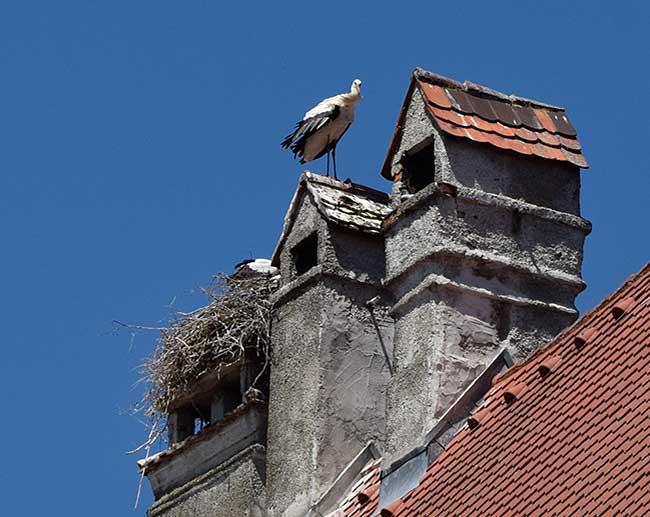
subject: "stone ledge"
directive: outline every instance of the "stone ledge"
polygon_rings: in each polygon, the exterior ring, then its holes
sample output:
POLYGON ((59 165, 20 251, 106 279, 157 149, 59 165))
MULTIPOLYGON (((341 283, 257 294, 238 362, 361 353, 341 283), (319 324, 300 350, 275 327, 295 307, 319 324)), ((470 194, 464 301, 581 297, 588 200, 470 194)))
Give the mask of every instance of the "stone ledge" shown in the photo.
POLYGON ((497 254, 482 250, 474 250, 464 246, 452 246, 437 246, 431 249, 427 255, 417 260, 398 273, 391 276, 387 276, 384 285, 388 286, 407 275, 410 270, 416 267, 421 263, 425 262, 435 255, 454 255, 469 259, 484 261, 534 277, 548 281, 566 284, 572 286, 577 292, 581 292, 586 286, 583 280, 573 275, 556 271, 543 271, 526 266, 511 259, 497 254))
POLYGON ((226 461, 214 468, 166 494, 152 504, 148 512, 148 517, 154 517, 162 514, 175 505, 199 492, 211 487, 225 477, 238 466, 248 460, 264 465, 266 458, 266 446, 259 444, 253 444, 238 453, 226 461))
POLYGON ((415 288, 400 299, 392 308, 390 313, 394 315, 399 313, 403 310, 421 294, 427 290, 436 287, 440 287, 470 293, 473 295, 496 300, 516 305, 535 307, 571 315, 577 315, 577 311, 572 308, 557 304, 543 302, 536 300, 511 295, 497 294, 486 289, 472 286, 453 281, 441 275, 435 274, 430 274, 415 288))
POLYGON ((592 229, 591 223, 582 217, 533 204, 519 199, 515 199, 504 195, 490 193, 460 185, 453 184, 456 190, 455 196, 450 195, 446 184, 433 183, 400 204, 385 220, 382 228, 385 233, 398 222, 401 217, 409 212, 416 210, 432 196, 445 198, 452 197, 485 206, 489 206, 511 211, 517 210, 521 213, 572 227, 589 234, 592 229))
POLYGON ((138 465, 150 481, 155 497, 159 498, 209 470, 222 464, 250 445, 256 443, 264 443, 266 438, 267 412, 267 403, 254 400, 240 406, 221 421, 154 456, 138 462, 138 465))
POLYGON ((322 264, 314 267, 306 273, 280 288, 271 295, 269 299, 274 307, 280 303, 284 302, 291 298, 295 297, 303 290, 310 285, 324 278, 333 278, 380 290, 384 289, 383 285, 375 282, 360 280, 350 273, 338 272, 327 270, 322 264))

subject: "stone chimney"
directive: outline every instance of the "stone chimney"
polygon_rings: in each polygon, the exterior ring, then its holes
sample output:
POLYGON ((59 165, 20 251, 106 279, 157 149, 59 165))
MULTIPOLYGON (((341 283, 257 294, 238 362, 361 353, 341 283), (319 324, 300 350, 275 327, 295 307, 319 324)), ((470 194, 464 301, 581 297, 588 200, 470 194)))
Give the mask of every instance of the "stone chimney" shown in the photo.
MULTIPOLYGON (((496 372, 544 344, 577 318, 574 299, 585 287, 581 277, 583 243, 592 226, 580 216, 580 169, 587 167, 575 131, 563 109, 499 92, 468 82, 460 83, 417 69, 413 74, 381 174, 393 184, 391 196, 357 184, 304 172, 286 216, 283 230, 270 264, 248 264, 246 274, 279 272, 279 286, 270 297, 272 308, 270 375, 258 397, 248 389, 262 366, 244 353, 228 372, 209 372, 193 390, 170 406, 170 448, 141 463, 158 499, 148 514, 164 516, 186 515, 327 516, 362 469, 382 454, 385 467, 443 428, 448 435, 460 425, 458 418, 445 427, 445 410, 477 403, 496 372)), ((393 474, 389 486, 403 485, 405 479, 393 474)))
POLYGON ((342 470, 369 441, 382 442, 385 434, 385 395, 390 376, 390 359, 392 352, 392 320, 387 315, 390 302, 381 283, 384 276, 384 243, 380 225, 389 212, 388 195, 371 189, 305 172, 287 214, 283 231, 272 262, 281 271, 281 286, 274 295, 274 318, 272 324, 271 390, 269 404, 267 494, 269 515, 304 516, 313 508, 342 470))
POLYGON ((418 69, 414 73, 382 173, 393 182, 393 212, 384 224, 386 267, 384 284, 396 301, 390 312, 395 320, 394 353, 394 375, 388 389, 387 416, 387 452, 395 457, 412 448, 503 346, 517 359, 522 359, 576 319, 575 296, 586 287, 581 278, 584 237, 590 232, 591 224, 579 216, 580 167, 586 167, 576 135, 563 109, 496 92, 468 82, 462 84, 418 69))

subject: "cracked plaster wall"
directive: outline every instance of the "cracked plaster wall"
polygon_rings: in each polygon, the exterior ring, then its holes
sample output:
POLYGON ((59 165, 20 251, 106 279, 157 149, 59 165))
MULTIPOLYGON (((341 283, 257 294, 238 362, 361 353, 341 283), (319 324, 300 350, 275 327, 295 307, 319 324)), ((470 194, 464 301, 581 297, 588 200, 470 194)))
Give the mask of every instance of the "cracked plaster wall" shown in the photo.
MULTIPOLYGON (((585 235, 583 230, 573 228, 558 220, 550 220, 500 207, 482 205, 462 198, 436 198, 429 195, 417 209, 400 217, 388 233, 386 238, 387 276, 391 278, 403 272, 419 260, 443 249, 466 254, 477 254, 477 250, 482 250, 526 268, 543 272, 554 272, 579 277, 582 260, 582 248, 585 235)), ((426 196, 426 191, 418 194, 426 196)))
POLYGON ((575 319, 574 315, 531 307, 515 305, 488 298, 460 292, 442 286, 425 290, 395 316, 394 359, 394 374, 387 395, 387 437, 386 452, 390 462, 420 444, 422 438, 463 391, 488 364, 502 347, 506 346, 517 361, 525 358, 530 352, 547 342, 575 319))
MULTIPOLYGON (((370 439, 381 445, 384 439, 385 394, 389 371, 366 301, 380 294, 380 288, 326 275, 320 275, 297 295, 277 308, 273 324, 273 359, 271 369, 271 389, 268 438, 269 442, 268 492, 271 515, 302 515, 370 439)), ((385 303, 373 310, 389 356, 392 352, 392 321, 385 303)))
MULTIPOLYGON (((504 345, 516 359, 522 359, 575 320, 574 299, 584 286, 580 277, 584 239, 590 225, 574 216, 579 214, 579 168, 517 155, 441 134, 432 124, 417 90, 408 109, 396 158, 412 149, 420 149, 433 139, 434 149, 431 164, 436 179, 458 186, 457 197, 437 195, 434 184, 401 201, 386 234, 386 284, 397 301, 392 312, 395 319, 394 356, 395 372, 387 394, 387 456, 393 460, 419 444, 421 437, 433 427, 440 416, 482 370, 504 345)), ((394 162, 394 173, 400 165, 394 162)))
POLYGON ((266 517, 265 484, 265 467, 264 446, 256 445, 249 448, 208 473, 197 478, 155 502, 146 514, 150 517, 212 517, 216 516, 259 517, 266 517))
POLYGON ((316 488, 312 479, 317 466, 317 459, 315 446, 321 422, 318 413, 321 369, 319 360, 321 312, 320 307, 320 290, 312 287, 299 294, 292 300, 276 309, 272 325, 272 355, 269 404, 267 489, 270 515, 282 515, 282 511, 294 504, 298 508, 306 508, 316 488))
POLYGON ((381 445, 385 438, 385 393, 389 378, 389 369, 367 302, 377 296, 381 296, 373 311, 389 357, 392 353, 393 320, 388 314, 389 302, 380 281, 383 276, 383 239, 343 229, 325 222, 309 197, 305 195, 300 202, 291 231, 280 254, 283 289, 276 302, 272 327, 272 353, 268 439, 268 497, 269 515, 303 515, 370 439, 381 445), (318 232, 318 266, 300 277, 285 262, 292 260, 290 249, 314 231, 318 232))

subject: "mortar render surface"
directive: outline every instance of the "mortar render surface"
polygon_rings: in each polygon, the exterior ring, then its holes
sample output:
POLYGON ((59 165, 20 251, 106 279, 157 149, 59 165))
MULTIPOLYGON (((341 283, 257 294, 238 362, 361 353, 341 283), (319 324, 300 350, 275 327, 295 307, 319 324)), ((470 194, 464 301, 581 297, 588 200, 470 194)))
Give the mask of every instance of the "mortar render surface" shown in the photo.
POLYGON ((428 188, 416 196, 422 195, 422 202, 413 210, 400 216, 386 234, 386 260, 387 276, 389 280, 400 274, 423 258, 441 251, 466 256, 478 256, 481 251, 487 256, 494 257, 494 262, 501 262, 505 265, 512 264, 519 269, 562 276, 574 277, 574 282, 579 281, 582 258, 582 248, 585 236, 584 230, 569 226, 560 221, 547 220, 495 206, 485 206, 458 198, 444 198, 427 195, 432 189, 428 188))
POLYGON ((383 236, 367 234, 329 224, 328 229, 330 238, 324 242, 324 258, 323 262, 326 270, 333 273, 363 282, 380 285, 385 275, 385 256, 383 236))
POLYGON ((390 379, 390 370, 378 335, 379 331, 389 359, 392 355, 393 321, 388 315, 388 307, 385 302, 376 304, 373 310, 377 327, 373 323, 370 311, 365 305, 366 301, 382 294, 379 287, 354 283, 334 277, 327 277, 323 283, 323 313, 321 339, 321 368, 322 372, 321 405, 320 411, 326 416, 320 436, 319 473, 321 486, 327 486, 366 444, 371 439, 381 450, 385 437, 385 392, 390 379))
POLYGON ((525 358, 529 353, 549 341, 559 332, 575 320, 575 315, 531 307, 514 305, 441 287, 425 290, 395 317, 394 364, 395 372, 387 392, 387 440, 385 452, 389 463, 421 444, 421 439, 436 423, 440 417, 489 363, 503 346, 518 360, 525 358))
MULTIPOLYGON (((370 439, 382 445, 384 439, 385 393, 390 376, 385 357, 373 322, 365 302, 380 294, 381 288, 322 274, 294 298, 277 308, 273 324, 273 354, 268 439, 269 446, 268 477, 269 510, 271 515, 303 515, 370 439)), ((373 310, 389 356, 392 351, 392 320, 387 314, 388 308, 381 304, 373 310)))
POLYGON ((266 517, 265 472, 265 455, 264 446, 254 445, 243 451, 235 457, 204 475, 197 478, 155 502, 146 514, 150 517, 266 517))
POLYGON ((280 515, 293 504, 298 509, 307 508, 316 490, 314 475, 317 468, 317 435, 322 424, 318 409, 319 403, 321 371, 319 357, 321 325, 320 291, 318 287, 312 286, 275 310, 272 326, 272 353, 268 427, 267 486, 269 515, 280 515))
MULTIPOLYGON (((314 476, 317 466, 317 431, 321 425, 318 409, 321 382, 320 351, 321 319, 321 294, 317 282, 309 281, 306 285, 291 289, 290 296, 275 303, 271 332, 272 354, 270 384, 268 441, 268 515, 288 515, 299 512, 309 507, 317 491, 314 476)), ((328 253, 324 243, 330 241, 327 225, 307 191, 303 189, 294 216, 293 222, 280 254, 281 285, 287 289, 291 282, 299 282, 291 251, 295 246, 313 233, 317 235, 317 257, 320 265, 328 253)), ((314 273, 306 273, 303 278, 308 277, 314 273)))
POLYGON ((304 515, 369 440, 382 445, 385 433, 385 393, 390 376, 386 358, 375 325, 375 320, 388 355, 392 355, 393 320, 388 314, 389 302, 380 281, 383 276, 384 255, 383 239, 328 224, 319 213, 309 195, 300 200, 291 230, 280 253, 283 289, 276 302, 272 327, 272 356, 268 440, 268 497, 269 515, 304 515), (285 263, 292 260, 291 249, 314 231, 318 233, 318 266, 300 277, 285 263), (366 302, 378 296, 374 309, 374 322, 366 302))
MULTIPOLYGON (((514 357, 521 360, 577 318, 573 300, 584 287, 580 274, 584 239, 591 226, 579 216, 579 168, 516 155, 441 134, 431 122, 417 90, 407 111, 397 157, 434 139, 432 166, 437 181, 451 182, 459 188, 457 198, 437 195, 435 183, 401 201, 385 234, 386 284, 396 301, 391 312, 395 319, 394 362, 395 372, 387 393, 387 457, 392 461, 416 446, 454 400, 486 366, 502 346, 506 346, 514 357)), ((402 165, 394 162, 394 172, 402 165)))

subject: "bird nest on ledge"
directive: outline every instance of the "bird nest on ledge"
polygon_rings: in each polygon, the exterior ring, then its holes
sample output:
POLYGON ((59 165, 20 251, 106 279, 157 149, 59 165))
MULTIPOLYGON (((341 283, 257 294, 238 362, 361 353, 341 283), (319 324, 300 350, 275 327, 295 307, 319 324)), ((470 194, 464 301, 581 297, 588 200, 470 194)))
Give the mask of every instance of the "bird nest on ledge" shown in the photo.
POLYGON ((240 360, 245 351, 255 353, 265 363, 262 372, 266 369, 269 357, 271 305, 269 298, 277 286, 277 279, 270 274, 252 271, 245 266, 231 276, 220 274, 216 276, 211 286, 202 290, 210 301, 208 305, 188 313, 177 312, 175 320, 166 328, 157 329, 161 332, 153 352, 145 361, 142 368, 142 381, 146 386, 145 394, 135 410, 151 418, 149 439, 134 451, 149 447, 160 437, 167 426, 167 415, 170 405, 178 396, 191 390, 193 385, 207 373, 215 374, 240 360))

